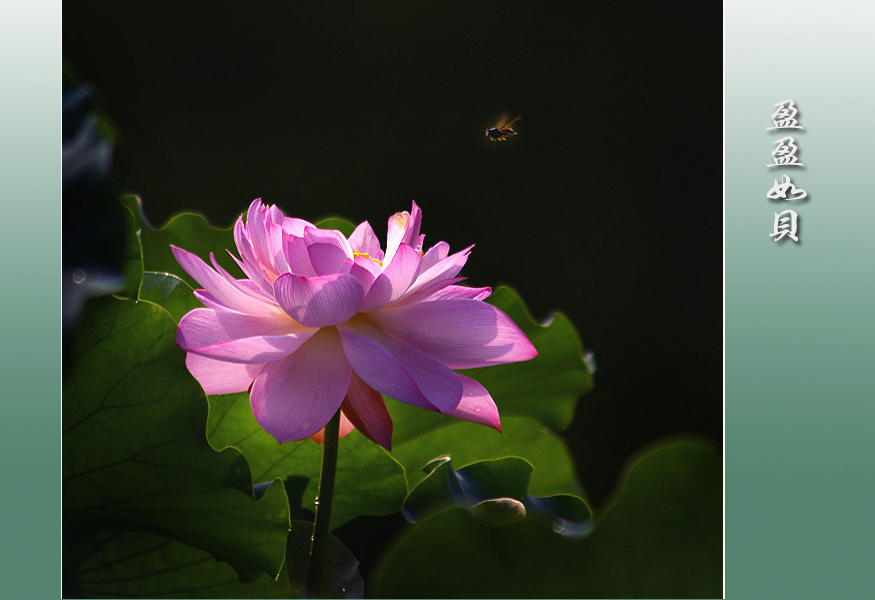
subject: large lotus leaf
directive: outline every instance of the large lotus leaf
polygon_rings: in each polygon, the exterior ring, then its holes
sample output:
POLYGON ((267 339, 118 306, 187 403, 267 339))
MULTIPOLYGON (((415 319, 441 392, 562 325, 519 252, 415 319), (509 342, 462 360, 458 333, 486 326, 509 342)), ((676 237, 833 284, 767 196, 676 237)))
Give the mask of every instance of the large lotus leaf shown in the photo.
MULTIPOLYGON (((64 568, 64 597, 106 598, 144 597, 156 598, 303 598, 312 524, 293 520, 288 542, 289 558, 276 579, 265 575, 252 582, 240 583, 234 570, 225 563, 219 562, 210 554, 183 543, 152 535, 135 532, 105 532, 81 534, 64 542, 89 551, 81 556, 66 552, 64 568), (292 577, 288 571, 289 562, 293 567, 292 577)), ((358 562, 334 536, 329 536, 322 592, 337 598, 362 598, 363 584, 357 568, 358 562)))
MULTIPOLYGON (((318 480, 321 467, 322 447, 309 439, 296 442, 279 443, 259 426, 252 413, 248 395, 244 393, 215 396, 210 396, 210 410, 208 432, 210 443, 217 449, 232 446, 240 450, 249 462, 254 481, 267 481, 278 477, 283 479, 293 476, 307 477, 310 481, 303 497, 303 507, 313 508, 318 489, 318 480)), ((379 446, 366 438, 356 430, 339 441, 335 492, 331 522, 332 530, 359 515, 386 515, 399 511, 407 492, 407 486, 403 467, 379 446)))
POLYGON ((128 298, 137 298, 143 274, 142 250, 139 230, 135 215, 129 210, 122 209, 125 214, 125 220, 127 228, 122 268, 125 280, 124 289, 118 294, 128 298))
POLYGON ((70 351, 72 364, 65 380, 63 410, 63 500, 65 529, 73 531, 137 531, 187 543, 231 564, 243 578, 252 579, 262 572, 275 576, 282 564, 289 521, 288 501, 282 485, 272 485, 258 501, 253 500, 252 482, 246 461, 236 449, 216 453, 206 442, 207 402, 200 387, 185 369, 182 352, 175 344, 175 322, 161 309, 148 303, 107 298, 91 302, 74 336, 70 351))
POLYGON ((380 559, 372 574, 371 591, 375 597, 583 598, 684 597, 714 598, 722 596, 722 472, 720 460, 711 448, 695 441, 676 441, 656 446, 635 462, 591 534, 581 540, 568 540, 527 519, 502 527, 489 527, 467 510, 455 509, 441 512, 409 528, 380 559))
POLYGON ((98 532, 72 539, 71 543, 91 551, 79 561, 65 556, 63 598, 128 598, 133 597, 162 598, 294 598, 285 567, 276 579, 265 575, 252 582, 241 584, 235 571, 227 563, 219 562, 209 553, 189 545, 158 536, 136 532, 98 532))
POLYGON ((559 533, 571 537, 578 537, 590 531, 592 515, 586 503, 579 497, 567 495, 554 496, 543 498, 529 494, 529 482, 534 467, 526 460, 516 457, 508 457, 500 459, 476 462, 458 470, 454 469, 449 458, 438 459, 430 464, 431 474, 412 489, 405 501, 402 512, 406 519, 413 523, 438 512, 456 507, 471 508, 474 514, 482 517, 486 524, 504 524, 528 517, 542 521, 559 533))

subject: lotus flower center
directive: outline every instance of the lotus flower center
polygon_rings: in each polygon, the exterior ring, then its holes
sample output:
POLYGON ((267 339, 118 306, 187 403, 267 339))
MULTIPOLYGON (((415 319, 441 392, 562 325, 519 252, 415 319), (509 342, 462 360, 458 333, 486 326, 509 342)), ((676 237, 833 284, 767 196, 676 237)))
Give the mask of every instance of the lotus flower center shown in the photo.
POLYGON ((357 251, 353 251, 354 258, 361 256, 370 260, 376 263, 381 267, 383 267, 382 261, 373 257, 366 253, 357 251))

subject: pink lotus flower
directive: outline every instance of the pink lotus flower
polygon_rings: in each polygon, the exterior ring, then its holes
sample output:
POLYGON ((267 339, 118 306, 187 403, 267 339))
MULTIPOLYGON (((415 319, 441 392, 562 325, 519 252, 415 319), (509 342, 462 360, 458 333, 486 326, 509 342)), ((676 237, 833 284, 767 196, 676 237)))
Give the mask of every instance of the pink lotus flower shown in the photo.
POLYGON ((250 391, 252 412, 260 425, 280 443, 312 437, 321 443, 323 428, 340 407, 342 413, 341 436, 356 428, 379 445, 391 447, 392 424, 381 394, 405 403, 500 429, 498 410, 486 389, 474 380, 452 371, 533 359, 537 351, 510 318, 483 300, 492 290, 456 285, 471 248, 449 255, 449 244, 440 241, 423 253, 424 235, 420 235, 421 211, 414 202, 410 213, 397 213, 389 219, 385 254, 369 223, 362 222, 348 239, 339 231, 319 229, 305 220, 285 217, 276 206, 266 207, 258 199, 250 205, 245 225, 241 216, 235 224, 234 239, 241 258, 233 257, 248 278, 236 280, 210 256, 213 268, 191 253, 172 246, 177 261, 203 287, 194 294, 206 306, 187 313, 178 325, 177 342, 187 353, 186 365, 208 395, 250 391))

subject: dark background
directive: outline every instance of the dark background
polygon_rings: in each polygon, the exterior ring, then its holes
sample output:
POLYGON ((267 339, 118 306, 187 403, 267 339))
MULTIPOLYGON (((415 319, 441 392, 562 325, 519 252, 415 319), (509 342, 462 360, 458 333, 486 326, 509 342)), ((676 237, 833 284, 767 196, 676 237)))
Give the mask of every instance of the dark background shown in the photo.
POLYGON ((722 444, 722 136, 721 5, 717 3, 395 2, 128 2, 100 1, 63 3, 63 51, 68 65, 96 90, 96 100, 120 131, 114 174, 123 191, 140 194, 147 215, 156 227, 180 209, 200 211, 214 224, 228 227, 255 197, 280 206, 287 214, 313 220, 332 214, 370 223, 383 239, 386 219, 415 200, 423 209, 427 244, 444 239, 455 249, 477 243, 465 271, 471 285, 513 284, 539 320, 555 309, 569 315, 598 362, 595 390, 582 398, 574 421, 565 433, 590 498, 598 505, 611 491, 626 459, 653 439, 676 433, 695 433, 722 444), (505 110, 521 115, 517 137, 504 144, 487 142, 482 132, 505 110))

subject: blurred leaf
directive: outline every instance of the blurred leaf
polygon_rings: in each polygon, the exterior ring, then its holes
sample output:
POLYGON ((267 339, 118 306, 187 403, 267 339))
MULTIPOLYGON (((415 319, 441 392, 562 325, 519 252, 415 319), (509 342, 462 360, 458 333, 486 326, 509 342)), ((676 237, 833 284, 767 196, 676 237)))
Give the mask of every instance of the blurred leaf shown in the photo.
MULTIPOLYGON (((80 85, 65 73, 62 97, 62 300, 62 325, 64 337, 71 332, 89 298, 124 292, 127 281, 125 277, 129 264, 127 260, 130 249, 126 244, 125 235, 128 213, 117 201, 117 191, 110 176, 114 147, 113 142, 101 134, 90 85, 80 85)), ((139 281, 135 276, 129 280, 138 285, 139 281)), ((134 255, 135 263, 139 255, 137 251, 134 255)), ((130 297, 136 297, 133 289, 130 297)))
POLYGON ((695 441, 677 441, 656 446, 635 461, 591 534, 582 540, 568 540, 527 519, 502 527, 487 527, 466 509, 443 511, 407 529, 380 559, 372 574, 371 593, 380 598, 407 597, 523 598, 690 597, 710 598, 722 596, 722 470, 720 461, 711 448, 695 441))
POLYGON ((181 278, 194 288, 201 288, 179 265, 173 256, 170 245, 173 244, 197 255, 208 262, 211 251, 221 266, 236 277, 243 277, 243 273, 226 251, 236 249, 232 228, 222 229, 212 227, 202 215, 191 213, 184 213, 175 216, 160 229, 153 229, 144 215, 140 199, 135 196, 124 196, 121 201, 134 215, 136 228, 142 230, 140 234, 143 252, 143 269, 147 271, 171 273, 181 278))
POLYGON ((177 276, 167 273, 144 272, 139 292, 139 299, 159 306, 169 313, 177 324, 186 313, 203 305, 194 297, 192 288, 177 276))
POLYGON ((201 389, 184 367, 183 354, 175 344, 175 325, 165 312, 152 304, 106 298, 91 302, 71 342, 72 364, 63 389, 63 501, 65 529, 80 532, 113 531, 137 531, 187 543, 231 564, 244 579, 253 579, 263 572, 275 576, 281 567, 289 521, 288 501, 282 485, 271 485, 258 502, 254 501, 251 476, 245 459, 235 449, 216 453, 205 440, 204 427, 207 420, 207 404, 201 389))
MULTIPOLYGON (((310 481, 303 498, 303 508, 313 508, 316 495, 321 464, 322 448, 310 439, 280 444, 263 430, 254 418, 247 393, 209 397, 211 407, 208 428, 208 438, 215 449, 234 446, 248 459, 255 482, 294 476, 307 477, 310 481)), ((399 511, 408 490, 403 469, 387 452, 355 430, 341 439, 339 444, 335 494, 331 524, 332 530, 359 515, 386 515, 399 511)))
POLYGON ((556 496, 548 498, 538 498, 528 494, 529 480, 533 469, 531 464, 521 458, 509 457, 496 460, 481 461, 458 470, 453 469, 450 459, 446 458, 432 462, 432 472, 412 490, 405 501, 402 513, 409 522, 417 522, 430 515, 456 507, 474 509, 474 514, 485 518, 490 525, 504 524, 527 517, 544 521, 551 528, 560 518, 563 525, 563 534, 588 532, 591 513, 583 500, 573 496, 556 496))

